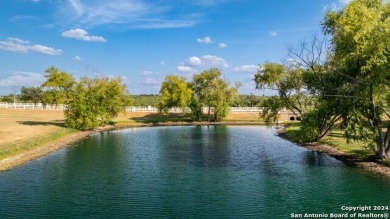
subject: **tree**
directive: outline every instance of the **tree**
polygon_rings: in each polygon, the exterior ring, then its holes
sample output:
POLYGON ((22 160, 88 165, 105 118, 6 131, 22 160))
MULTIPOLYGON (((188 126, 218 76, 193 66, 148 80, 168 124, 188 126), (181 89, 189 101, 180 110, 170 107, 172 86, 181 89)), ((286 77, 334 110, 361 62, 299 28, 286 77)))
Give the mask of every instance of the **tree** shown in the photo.
POLYGON ((60 71, 59 69, 53 66, 52 66, 45 70, 45 75, 46 81, 40 86, 42 87, 44 91, 42 95, 42 100, 44 104, 50 104, 48 103, 54 104, 57 106, 66 102, 67 97, 67 92, 71 90, 74 84, 76 83, 74 78, 69 74, 65 72, 60 71))
POLYGON ((265 62, 260 70, 255 75, 254 80, 256 84, 256 89, 270 89, 278 92, 278 99, 272 98, 274 99, 265 102, 265 110, 261 114, 265 121, 269 122, 275 120, 271 118, 276 115, 273 113, 269 114, 277 109, 276 106, 281 110, 282 108, 286 108, 299 117, 309 110, 312 100, 308 94, 302 79, 303 70, 300 66, 292 65, 284 65, 276 63, 265 62))
POLYGON ((42 92, 43 92, 41 87, 24 87, 24 85, 21 89, 21 100, 24 101, 30 101, 34 103, 34 105, 38 105, 36 104, 42 101, 42 92))
POLYGON ((180 77, 176 75, 168 75, 165 79, 161 86, 160 93, 160 102, 158 106, 160 113, 167 113, 171 107, 178 107, 182 108, 182 112, 184 113, 186 108, 189 104, 191 100, 192 91, 189 86, 186 82, 184 77, 180 77))
POLYGON ((284 107, 283 101, 279 98, 281 97, 273 96, 269 98, 268 98, 263 101, 263 106, 264 108, 261 114, 262 117, 267 126, 269 126, 273 124, 277 124, 275 125, 278 126, 279 120, 279 113, 284 107))
POLYGON ((117 116, 120 112, 124 111, 126 106, 129 104, 130 100, 128 99, 129 95, 127 94, 126 87, 122 82, 120 78, 109 78, 106 77, 102 78, 96 78, 92 79, 88 78, 82 78, 70 91, 68 96, 67 105, 65 112, 65 116, 66 126, 82 130, 89 130, 98 126, 102 126, 106 125, 108 121, 117 116))
POLYGON ((262 67, 255 75, 254 80, 256 84, 256 89, 269 89, 277 91, 280 99, 284 107, 288 108, 291 112, 298 116, 302 115, 307 110, 310 105, 310 99, 305 91, 304 86, 302 79, 302 75, 303 69, 296 66, 288 66, 276 63, 266 62, 262 66, 262 67))
POLYGON ((229 83, 224 80, 220 79, 216 80, 216 81, 214 89, 212 89, 211 97, 212 101, 211 100, 211 105, 214 109, 213 116, 214 121, 219 121, 226 117, 228 114, 230 109, 229 107, 234 100, 238 94, 237 88, 233 87, 229 87, 229 83))
POLYGON ((375 145, 376 154, 378 158, 385 158, 390 156, 390 123, 386 124, 383 119, 390 119, 389 109, 390 99, 390 70, 390 21, 390 3, 384 3, 380 0, 354 0, 342 10, 338 12, 328 12, 322 25, 324 32, 332 37, 331 41, 332 43, 334 55, 333 60, 333 69, 332 76, 337 79, 333 89, 338 91, 333 95, 339 99, 344 99, 341 103, 345 106, 342 115, 343 125, 348 139, 361 139, 367 142, 375 145), (383 133, 383 127, 387 127, 383 133))
POLYGON ((207 118, 208 122, 210 122, 211 114, 211 109, 214 109, 214 120, 218 121, 227 115, 228 111, 228 108, 232 102, 237 92, 237 88, 229 88, 229 83, 220 78, 221 74, 220 70, 213 68, 214 69, 206 70, 199 74, 195 74, 192 81, 190 85, 193 92, 193 95, 191 99, 190 107, 195 118, 198 122, 201 118, 202 113, 202 109, 205 105, 208 109, 207 118))

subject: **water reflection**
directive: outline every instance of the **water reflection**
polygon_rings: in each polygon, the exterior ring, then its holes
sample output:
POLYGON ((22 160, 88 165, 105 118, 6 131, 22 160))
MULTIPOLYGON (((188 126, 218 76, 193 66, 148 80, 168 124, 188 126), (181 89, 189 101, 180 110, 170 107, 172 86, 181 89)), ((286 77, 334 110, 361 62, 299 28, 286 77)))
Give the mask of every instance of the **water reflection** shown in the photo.
POLYGON ((75 146, 7 172, 0 173, 0 218, 52 217, 73 218, 146 218, 159 216, 165 218, 239 218, 243 217, 260 218, 270 217, 279 218, 288 218, 291 212, 333 212, 343 205, 376 204, 386 204, 390 195, 390 186, 387 181, 366 176, 325 155, 307 150, 275 136, 274 130, 263 127, 204 126, 174 127, 140 128, 109 132, 92 136, 88 139, 81 141, 75 146))

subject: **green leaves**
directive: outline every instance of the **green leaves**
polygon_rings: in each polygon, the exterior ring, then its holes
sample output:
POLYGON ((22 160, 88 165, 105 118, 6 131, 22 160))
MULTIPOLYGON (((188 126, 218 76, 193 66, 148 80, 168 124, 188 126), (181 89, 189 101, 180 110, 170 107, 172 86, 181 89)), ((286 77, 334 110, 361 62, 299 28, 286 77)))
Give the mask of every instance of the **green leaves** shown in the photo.
MULTIPOLYGON (((382 158, 386 156, 385 150, 389 151, 389 134, 384 135, 382 128, 384 127, 383 119, 390 119, 388 99, 389 94, 390 62, 390 3, 385 3, 380 0, 354 0, 341 11, 337 13, 331 12, 327 14, 323 25, 326 33, 332 35, 332 42, 334 49, 333 63, 332 61, 333 71, 328 73, 338 79, 332 82, 337 97, 333 99, 327 98, 329 101, 338 102, 346 136, 350 140, 361 140, 371 145, 376 143, 378 157, 382 158)), ((321 99, 326 99, 324 95, 321 99)))
POLYGON ((67 93, 74 85, 76 83, 74 78, 69 74, 65 72, 60 71, 60 70, 53 66, 51 66, 45 71, 45 75, 46 81, 40 86, 42 87, 44 91, 42 95, 42 100, 44 104, 52 104, 54 103, 56 105, 65 103, 67 96, 66 98, 67 93))
POLYGON ((189 86, 185 81, 185 77, 180 77, 176 75, 168 75, 165 79, 161 86, 160 93, 160 102, 158 106, 159 111, 163 113, 168 113, 169 109, 175 107, 179 107, 183 109, 183 113, 191 100, 192 91, 189 86))
POLYGON ((160 112, 167 113, 170 108, 175 107, 179 107, 183 108, 183 112, 186 107, 189 107, 195 120, 200 121, 203 113, 203 107, 209 107, 208 120, 210 120, 211 108, 213 112, 214 121, 219 121, 228 114, 229 107, 237 93, 237 88, 230 88, 227 82, 220 78, 221 74, 218 69, 210 69, 194 75, 192 81, 188 83, 185 82, 185 78, 174 75, 168 75, 163 83, 160 90, 160 102, 158 107, 160 112))
POLYGON ((126 87, 122 82, 120 78, 112 78, 105 77, 101 78, 82 78, 69 93, 67 103, 67 107, 65 111, 65 120, 68 127, 84 130, 89 130, 99 126, 104 126, 112 119, 117 116, 120 112, 124 111, 126 106, 129 105, 130 101, 127 94, 126 87))

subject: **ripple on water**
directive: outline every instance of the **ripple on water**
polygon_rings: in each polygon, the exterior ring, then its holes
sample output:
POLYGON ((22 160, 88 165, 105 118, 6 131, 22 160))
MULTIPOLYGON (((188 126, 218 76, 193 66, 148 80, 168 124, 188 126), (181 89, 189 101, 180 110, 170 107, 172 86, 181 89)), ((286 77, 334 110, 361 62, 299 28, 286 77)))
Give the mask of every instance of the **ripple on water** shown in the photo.
POLYGON ((388 182, 365 175, 328 156, 302 148, 276 136, 274 130, 263 127, 247 126, 196 126, 192 127, 172 127, 138 128, 107 132, 95 135, 77 143, 78 146, 72 147, 6 172, 0 173, 0 218, 52 217, 75 218, 148 218, 152 217, 175 218, 239 218, 243 217, 256 218, 286 218, 292 213, 317 213, 338 211, 342 205, 377 204, 386 204, 390 193, 390 186, 388 182))

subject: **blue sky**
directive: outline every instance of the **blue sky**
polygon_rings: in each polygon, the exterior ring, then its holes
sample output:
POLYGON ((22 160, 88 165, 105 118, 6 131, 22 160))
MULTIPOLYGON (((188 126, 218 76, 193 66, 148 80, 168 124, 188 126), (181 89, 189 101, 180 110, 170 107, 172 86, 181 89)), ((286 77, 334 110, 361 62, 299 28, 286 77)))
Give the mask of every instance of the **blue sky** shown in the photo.
POLYGON ((0 0, 0 95, 9 94, 13 89, 20 90, 21 86, 36 86, 44 82, 44 70, 53 65, 71 74, 77 79, 83 76, 122 76, 131 94, 157 94, 161 84, 167 74, 178 74, 190 79, 194 73, 213 67, 221 68, 223 76, 232 83, 241 82, 240 93, 261 95, 265 92, 256 90, 252 77, 259 65, 265 61, 281 62, 287 58, 287 47, 297 45, 303 40, 308 40, 315 34, 321 34, 320 24, 326 11, 342 8, 349 0, 152 0, 0 0))

